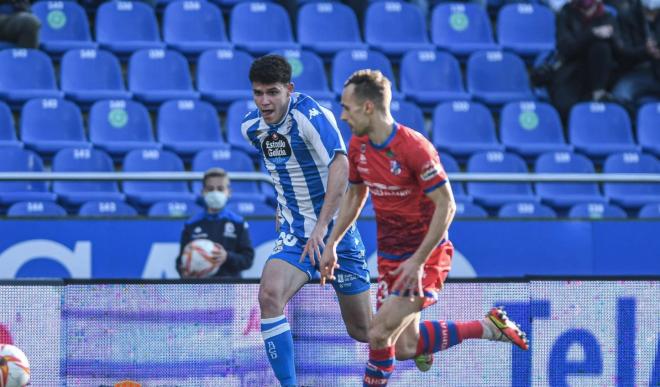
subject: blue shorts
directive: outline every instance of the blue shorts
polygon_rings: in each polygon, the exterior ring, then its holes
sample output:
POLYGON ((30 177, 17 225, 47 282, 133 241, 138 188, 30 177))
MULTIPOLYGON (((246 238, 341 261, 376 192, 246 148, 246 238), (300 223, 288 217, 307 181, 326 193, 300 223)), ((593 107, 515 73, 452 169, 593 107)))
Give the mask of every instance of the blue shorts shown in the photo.
MULTIPOLYGON (((353 225, 337 247, 338 262, 340 266, 335 272, 336 280, 331 282, 336 292, 348 295, 358 294, 370 289, 370 277, 366 262, 366 252, 359 233, 353 225)), ((307 274, 310 280, 320 278, 318 261, 313 266, 307 256, 301 264, 300 257, 308 240, 281 232, 277 240, 274 249, 267 260, 276 259, 284 260, 307 274)))

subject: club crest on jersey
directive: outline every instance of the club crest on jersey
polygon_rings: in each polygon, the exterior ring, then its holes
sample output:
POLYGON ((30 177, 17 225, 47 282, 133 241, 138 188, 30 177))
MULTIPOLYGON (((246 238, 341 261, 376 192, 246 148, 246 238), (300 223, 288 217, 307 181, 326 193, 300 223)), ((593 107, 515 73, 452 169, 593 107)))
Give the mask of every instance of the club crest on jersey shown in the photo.
POLYGON ((229 222, 227 222, 226 224, 225 222, 224 232, 223 236, 225 237, 232 238, 236 238, 235 227, 233 223, 229 222))
POLYGON ((363 155, 366 151, 366 144, 362 143, 364 144, 361 144, 360 149, 360 151, 363 155))
POLYGON ((390 160, 390 170, 393 175, 397 176, 402 172, 401 167, 397 160, 390 160))
POLYGON ((263 155, 271 162, 275 164, 283 164, 288 161, 292 154, 291 147, 286 137, 276 132, 270 132, 261 143, 263 155))

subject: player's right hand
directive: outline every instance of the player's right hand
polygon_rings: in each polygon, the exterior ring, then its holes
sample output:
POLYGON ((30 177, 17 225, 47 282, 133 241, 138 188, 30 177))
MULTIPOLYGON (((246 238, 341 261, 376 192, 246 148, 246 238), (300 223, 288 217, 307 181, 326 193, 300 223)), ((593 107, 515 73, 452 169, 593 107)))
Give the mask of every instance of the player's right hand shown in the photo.
POLYGON ((336 252, 336 244, 332 243, 328 243, 325 248, 322 255, 319 263, 320 271, 320 280, 321 286, 325 285, 326 281, 335 281, 334 270, 339 268, 338 259, 336 252))

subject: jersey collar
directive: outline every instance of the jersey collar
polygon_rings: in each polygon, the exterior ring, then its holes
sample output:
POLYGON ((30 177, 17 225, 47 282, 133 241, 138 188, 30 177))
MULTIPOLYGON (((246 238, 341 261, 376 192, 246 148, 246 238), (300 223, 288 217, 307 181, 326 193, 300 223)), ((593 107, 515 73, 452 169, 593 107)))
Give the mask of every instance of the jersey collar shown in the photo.
POLYGON ((391 133, 385 141, 384 143, 380 144, 376 144, 371 141, 371 139, 369 139, 371 146, 378 150, 381 150, 386 148, 391 142, 396 134, 398 130, 398 123, 394 122, 393 125, 393 129, 391 133))

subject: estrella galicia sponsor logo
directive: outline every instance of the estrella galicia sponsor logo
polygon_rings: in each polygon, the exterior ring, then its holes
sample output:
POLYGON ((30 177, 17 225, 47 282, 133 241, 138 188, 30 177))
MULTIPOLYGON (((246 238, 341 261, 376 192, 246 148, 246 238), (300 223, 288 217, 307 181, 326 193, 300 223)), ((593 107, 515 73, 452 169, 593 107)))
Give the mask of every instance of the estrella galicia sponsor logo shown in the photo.
POLYGON ((263 153, 268 160, 275 164, 283 164, 288 161, 292 154, 291 147, 286 137, 276 132, 270 132, 261 143, 263 153))

